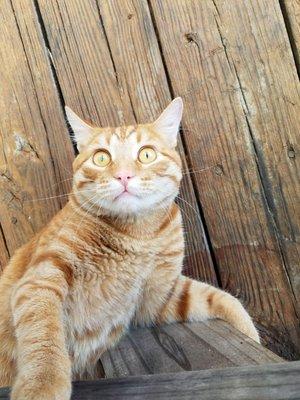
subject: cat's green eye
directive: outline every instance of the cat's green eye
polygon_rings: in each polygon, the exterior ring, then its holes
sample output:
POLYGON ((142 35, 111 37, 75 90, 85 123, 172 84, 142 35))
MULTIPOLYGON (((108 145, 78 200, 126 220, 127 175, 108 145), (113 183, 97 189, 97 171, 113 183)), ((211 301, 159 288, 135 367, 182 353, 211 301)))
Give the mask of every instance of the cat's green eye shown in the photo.
POLYGON ((157 156, 157 154, 155 150, 151 147, 144 147, 139 151, 138 158, 141 163, 147 164, 152 162, 156 160, 157 156))
POLYGON ((99 150, 94 154, 93 159, 94 164, 100 167, 106 167, 111 161, 111 157, 109 153, 105 150, 99 150))

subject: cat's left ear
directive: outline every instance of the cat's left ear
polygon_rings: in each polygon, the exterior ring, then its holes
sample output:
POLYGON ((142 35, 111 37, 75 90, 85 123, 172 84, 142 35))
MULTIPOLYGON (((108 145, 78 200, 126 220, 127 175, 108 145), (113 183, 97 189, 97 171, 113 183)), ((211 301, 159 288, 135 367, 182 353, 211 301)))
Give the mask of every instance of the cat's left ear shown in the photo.
POLYGON ((93 128, 85 122, 67 106, 65 108, 67 118, 74 133, 74 136, 77 146, 79 153, 88 142, 93 128))
POLYGON ((157 132, 167 136, 170 147, 175 147, 177 143, 177 136, 182 116, 183 108, 183 102, 181 97, 177 97, 172 101, 162 113, 158 119, 153 123, 153 127, 157 132))

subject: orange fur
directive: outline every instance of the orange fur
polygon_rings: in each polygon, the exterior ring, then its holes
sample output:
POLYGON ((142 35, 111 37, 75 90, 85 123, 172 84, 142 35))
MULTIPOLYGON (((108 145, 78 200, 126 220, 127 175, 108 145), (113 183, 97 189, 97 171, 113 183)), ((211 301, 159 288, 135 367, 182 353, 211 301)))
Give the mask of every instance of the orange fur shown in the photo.
POLYGON ((80 138, 80 153, 74 163, 74 177, 73 192, 68 203, 38 235, 17 251, 5 269, 0 281, 0 386, 13 385, 12 399, 17 400, 57 399, 66 400, 70 397, 72 377, 82 376, 96 366, 96 362, 101 353, 116 343, 132 322, 141 325, 165 322, 222 318, 255 340, 260 340, 250 317, 237 299, 222 291, 204 283, 194 281, 181 275, 184 243, 180 210, 174 201, 178 191, 181 176, 179 155, 162 134, 156 130, 154 125, 143 125, 109 129, 92 128, 84 125, 88 131, 85 144, 80 138), (116 177, 119 168, 131 168, 139 191, 137 197, 120 200, 115 195, 106 203, 107 189, 111 183, 120 185, 116 177), (154 146, 158 153, 157 160, 150 165, 140 165, 133 152, 144 144, 154 146), (109 148, 114 158, 110 165, 102 169, 92 164, 91 157, 99 147, 109 148), (110 210, 109 201, 114 204, 110 210))

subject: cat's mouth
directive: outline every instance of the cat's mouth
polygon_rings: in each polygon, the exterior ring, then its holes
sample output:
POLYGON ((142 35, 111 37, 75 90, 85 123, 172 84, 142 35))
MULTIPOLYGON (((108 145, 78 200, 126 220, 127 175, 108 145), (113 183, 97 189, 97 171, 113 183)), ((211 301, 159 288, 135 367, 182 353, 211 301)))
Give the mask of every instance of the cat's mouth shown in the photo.
POLYGON ((121 193, 114 198, 114 202, 115 201, 119 199, 124 199, 132 197, 136 197, 135 195, 130 192, 129 192, 127 188, 125 188, 121 193))

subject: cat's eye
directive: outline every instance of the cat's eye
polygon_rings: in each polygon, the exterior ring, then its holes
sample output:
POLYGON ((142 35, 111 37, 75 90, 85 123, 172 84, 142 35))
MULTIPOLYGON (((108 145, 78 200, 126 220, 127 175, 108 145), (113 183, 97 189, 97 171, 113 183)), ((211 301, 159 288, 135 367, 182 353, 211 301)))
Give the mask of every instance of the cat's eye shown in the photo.
POLYGON ((111 157, 109 153, 105 150, 99 150, 94 154, 93 159, 94 164, 101 167, 106 167, 111 161, 111 157))
POLYGON ((156 160, 157 156, 157 154, 155 150, 151 147, 144 147, 139 151, 138 158, 141 163, 147 164, 152 162, 156 160))

